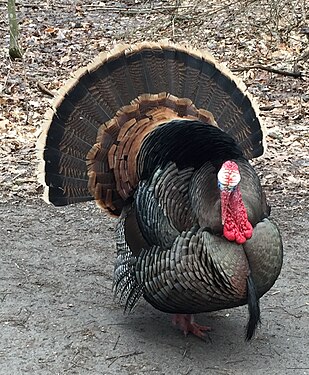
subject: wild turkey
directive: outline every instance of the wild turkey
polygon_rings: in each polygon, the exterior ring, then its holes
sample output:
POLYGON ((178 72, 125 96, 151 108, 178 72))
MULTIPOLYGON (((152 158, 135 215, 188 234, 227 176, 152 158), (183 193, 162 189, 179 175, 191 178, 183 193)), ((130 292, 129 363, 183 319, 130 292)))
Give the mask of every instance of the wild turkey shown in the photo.
POLYGON ((114 289, 127 310, 132 310, 141 296, 157 309, 175 315, 173 319, 186 333, 191 332, 202 338, 207 327, 201 327, 193 322, 192 314, 217 310, 248 304, 249 316, 246 338, 251 338, 260 319, 259 298, 271 288, 280 273, 282 262, 282 241, 276 224, 269 218, 269 209, 257 175, 247 160, 263 154, 263 133, 257 113, 244 86, 208 54, 178 45, 162 42, 121 46, 107 54, 101 54, 94 63, 78 72, 73 80, 62 89, 39 139, 42 160, 40 172, 45 188, 45 199, 57 206, 95 199, 100 206, 119 218, 116 233, 117 254, 114 273, 114 289))

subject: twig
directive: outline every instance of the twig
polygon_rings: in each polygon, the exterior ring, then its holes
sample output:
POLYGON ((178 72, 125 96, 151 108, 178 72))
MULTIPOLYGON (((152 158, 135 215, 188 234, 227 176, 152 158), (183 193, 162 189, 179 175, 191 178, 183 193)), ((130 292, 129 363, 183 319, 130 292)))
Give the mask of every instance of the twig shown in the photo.
MULTIPOLYGON (((62 371, 66 372, 72 369, 73 368, 80 368, 84 369, 88 371, 90 370, 89 368, 85 367, 78 363, 80 360, 81 359, 77 358, 79 356, 87 360, 89 358, 82 353, 80 349, 77 349, 74 354, 73 359, 72 357, 71 364, 62 371)), ((94 354, 87 348, 92 355, 94 354)))
MULTIPOLYGON (((218 9, 211 10, 207 9, 207 17, 209 17, 209 18, 216 14, 222 12, 220 11, 228 10, 228 8, 233 7, 235 7, 235 1, 231 1, 231 2, 222 6, 218 7, 216 8, 218 9)), ((246 3, 243 5, 248 6, 258 1, 259 0, 251 0, 246 3)))
POLYGON ((4 92, 6 88, 8 81, 10 77, 11 71, 11 66, 12 66, 10 58, 9 60, 8 58, 9 62, 8 67, 8 71, 6 76, 4 80, 3 87, 0 93, 2 93, 2 91, 4 92))
POLYGON ((309 368, 309 367, 286 367, 286 369, 301 370, 308 370, 309 368))
POLYGON ((302 315, 297 315, 292 313, 284 308, 285 307, 279 306, 275 306, 271 307, 266 307, 265 309, 269 310, 273 310, 277 308, 281 309, 286 313, 289 315, 294 317, 298 319, 302 318, 302 315))
POLYGON ((87 8, 94 8, 96 11, 97 9, 104 10, 119 10, 121 11, 126 10, 147 11, 151 10, 155 11, 164 10, 169 10, 186 9, 191 8, 195 5, 171 5, 161 6, 159 7, 151 6, 147 8, 131 8, 127 6, 128 7, 118 7, 99 5, 101 4, 93 5, 92 5, 88 4, 90 5, 85 5, 82 7, 87 8))
POLYGON ((9 293, 5 291, 6 292, 0 292, 0 294, 4 295, 1 297, 0 298, 0 302, 4 302, 7 296, 8 294, 9 296, 9 293))
POLYGON ((235 68, 231 70, 235 72, 240 71, 247 71, 253 69, 258 69, 281 75, 294 77, 295 78, 302 78, 302 72, 296 71, 294 72, 276 69, 266 66, 259 64, 255 64, 257 65, 246 66, 235 68))
POLYGON ((118 337, 114 345, 113 350, 115 350, 120 338, 120 335, 118 335, 118 337))
POLYGON ((302 317, 301 315, 297 315, 290 312, 283 307, 280 308, 289 315, 294 317, 298 319, 302 317))
POLYGON ((53 97, 56 95, 51 91, 42 83, 38 81, 37 84, 38 89, 43 93, 49 96, 53 97))
MULTIPOLYGON (((27 72, 25 62, 25 60, 23 56, 21 58, 21 62, 23 69, 23 79, 25 86, 29 85, 28 77, 27 76, 27 72)), ((26 117, 25 122, 26 126, 28 124, 29 116, 29 100, 26 96, 25 103, 25 107, 26 117)), ((10 63, 10 70, 13 69, 13 64, 14 64, 12 59, 9 59, 10 63)), ((6 85, 6 82, 5 83, 6 85)))
POLYGON ((27 309, 25 309, 21 308, 15 317, 10 317, 4 318, 6 317, 0 317, 0 324, 10 322, 15 324, 16 325, 25 326, 32 313, 27 309), (27 314, 25 317, 20 317, 22 318, 17 317, 23 312, 21 311, 25 310, 27 314))
POLYGON ((107 357, 106 360, 112 360, 111 364, 110 362, 108 366, 109 367, 111 367, 114 362, 120 358, 126 358, 131 356, 140 355, 138 354, 143 354, 144 352, 140 351, 142 352, 135 351, 133 352, 124 354, 117 356, 107 357))
POLYGON ((172 30, 172 36, 174 39, 175 35, 175 15, 173 15, 172 18, 171 22, 172 30))
MULTIPOLYGON (((150 13, 164 11, 164 10, 169 11, 173 11, 179 9, 189 9, 195 7, 192 5, 181 5, 177 6, 173 5, 159 6, 161 7, 155 6, 148 7, 143 8, 133 7, 131 8, 127 6, 126 7, 108 6, 97 4, 95 5, 91 4, 86 5, 82 5, 78 8, 89 11, 98 11, 96 10, 105 11, 112 11, 122 13, 150 13)), ((30 8, 43 8, 47 5, 43 3, 38 4, 24 3, 25 4, 16 3, 16 6, 20 6, 30 8)), ((65 9, 70 7, 67 5, 53 4, 49 7, 65 9)))
POLYGON ((266 106, 261 106, 260 105, 259 110, 264 111, 270 111, 276 108, 277 107, 273 104, 266 106))
POLYGON ((108 368, 112 366, 113 364, 114 363, 115 363, 118 358, 114 358, 111 362, 110 364, 109 362, 108 368))
POLYGON ((132 352, 124 354, 118 356, 114 356, 106 357, 106 360, 110 360, 122 358, 126 358, 132 356, 139 355, 145 353, 142 351, 136 351, 132 352))

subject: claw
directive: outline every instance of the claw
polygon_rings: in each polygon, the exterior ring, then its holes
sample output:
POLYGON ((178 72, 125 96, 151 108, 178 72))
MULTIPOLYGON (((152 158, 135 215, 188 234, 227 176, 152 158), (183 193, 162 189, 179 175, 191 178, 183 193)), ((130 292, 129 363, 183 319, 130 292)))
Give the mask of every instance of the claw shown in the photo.
POLYGON ((205 338, 205 332, 211 331, 211 327, 207 326, 202 326, 194 322, 194 318, 192 314, 174 314, 172 318, 172 321, 173 325, 178 326, 183 332, 186 337, 188 333, 191 333, 196 336, 204 340, 205 338))

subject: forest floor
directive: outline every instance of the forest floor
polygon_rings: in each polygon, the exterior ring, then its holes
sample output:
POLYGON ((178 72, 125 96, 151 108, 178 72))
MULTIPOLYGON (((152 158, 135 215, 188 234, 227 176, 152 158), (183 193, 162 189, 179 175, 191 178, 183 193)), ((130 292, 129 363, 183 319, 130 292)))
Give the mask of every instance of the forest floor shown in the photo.
POLYGON ((308 240, 309 216, 309 64, 308 60, 309 6, 305 1, 248 1, 230 2, 215 1, 177 1, 177 6, 171 1, 67 1, 27 2, 23 0, 17 2, 17 12, 20 23, 20 40, 24 53, 23 61, 10 61, 8 57, 9 36, 7 31, 6 2, 0 0, 0 39, 4 41, 0 48, 0 235, 1 244, 0 267, 0 375, 95 374, 240 374, 309 374, 308 314, 309 310, 308 240), (37 162, 35 144, 46 111, 51 105, 52 99, 47 92, 55 93, 75 69, 88 64, 100 51, 108 51, 119 42, 130 43, 145 40, 159 40, 164 38, 208 50, 243 79, 260 106, 262 119, 267 128, 267 153, 255 163, 272 207, 272 215, 277 221, 283 236, 285 257, 282 272, 274 287, 261 300, 262 322, 255 338, 249 344, 243 340, 248 310, 244 307, 197 316, 197 321, 213 326, 205 342, 191 336, 186 337, 171 324, 170 317, 141 302, 132 315, 124 315, 121 308, 113 299, 111 288, 115 250, 113 236, 115 221, 104 214, 92 203, 55 209, 41 200, 42 188, 36 178, 37 162), (265 67, 293 73, 289 76, 268 71, 265 67))

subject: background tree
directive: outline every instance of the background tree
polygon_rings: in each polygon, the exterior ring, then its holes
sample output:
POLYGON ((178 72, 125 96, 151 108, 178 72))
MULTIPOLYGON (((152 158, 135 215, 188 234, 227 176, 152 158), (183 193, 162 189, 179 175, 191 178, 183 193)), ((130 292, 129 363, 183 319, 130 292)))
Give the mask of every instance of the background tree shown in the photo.
POLYGON ((22 56, 22 52, 20 46, 19 48, 18 39, 18 35, 19 33, 18 28, 18 24, 16 16, 16 13, 15 0, 8 0, 8 11, 9 23, 10 41, 9 54, 12 59, 21 58, 22 56))

